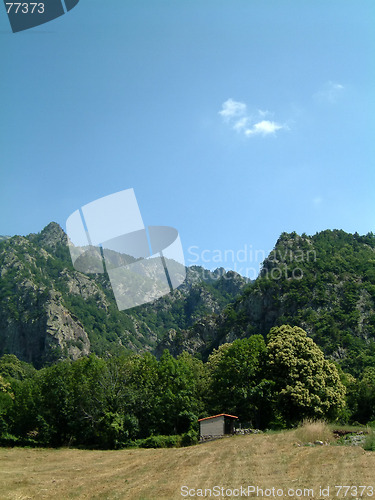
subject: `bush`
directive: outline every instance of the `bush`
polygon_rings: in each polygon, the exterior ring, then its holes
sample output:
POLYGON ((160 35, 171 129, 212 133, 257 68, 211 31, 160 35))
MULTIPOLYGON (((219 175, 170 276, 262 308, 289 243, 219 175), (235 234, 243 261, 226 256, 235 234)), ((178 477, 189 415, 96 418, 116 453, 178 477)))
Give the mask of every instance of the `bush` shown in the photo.
POLYGON ((185 447, 186 446, 196 445, 198 442, 198 436, 196 431, 192 430, 190 430, 182 435, 181 438, 181 446, 185 447))
POLYGON ((369 429, 368 435, 367 435, 365 440, 362 446, 363 446, 364 450, 369 451, 375 451, 375 433, 373 429, 369 429))
POLYGON ((168 436, 164 435, 158 435, 156 436, 149 436, 148 438, 142 439, 136 441, 137 446, 144 448, 169 448, 176 447, 180 446, 181 442, 181 436, 175 435, 168 436))
POLYGON ((25 437, 21 437, 21 438, 8 433, 5 433, 0 436, 0 446, 5 447, 11 447, 20 446, 37 447, 41 445, 35 440, 31 438, 25 437))
POLYGON ((332 432, 328 425, 325 421, 319 420, 315 420, 305 419, 299 426, 296 430, 295 433, 296 438, 303 444, 312 443, 319 441, 326 443, 333 441, 334 437, 332 432))
POLYGON ((0 446, 9 447, 19 446, 20 445, 20 441, 19 438, 13 435, 4 432, 0 437, 0 446))

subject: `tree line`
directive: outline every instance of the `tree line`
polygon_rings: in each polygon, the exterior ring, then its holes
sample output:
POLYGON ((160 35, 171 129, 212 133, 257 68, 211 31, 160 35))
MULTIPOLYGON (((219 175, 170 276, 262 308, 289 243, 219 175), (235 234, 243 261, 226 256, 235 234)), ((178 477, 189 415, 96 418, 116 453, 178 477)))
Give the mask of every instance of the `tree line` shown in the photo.
POLYGON ((285 325, 272 328, 267 337, 256 335, 222 345, 213 351, 206 362, 185 352, 175 358, 166 350, 159 360, 149 353, 124 355, 101 358, 94 355, 74 361, 65 360, 39 370, 9 354, 0 357, 0 445, 73 446, 114 449, 129 446, 160 446, 189 445, 198 441, 198 418, 220 413, 230 413, 238 416, 242 424, 262 429, 292 427, 305 418, 324 419, 331 421, 367 423, 375 418, 375 368, 368 368, 358 380, 343 371, 339 366, 325 358, 323 352, 301 328, 285 325))

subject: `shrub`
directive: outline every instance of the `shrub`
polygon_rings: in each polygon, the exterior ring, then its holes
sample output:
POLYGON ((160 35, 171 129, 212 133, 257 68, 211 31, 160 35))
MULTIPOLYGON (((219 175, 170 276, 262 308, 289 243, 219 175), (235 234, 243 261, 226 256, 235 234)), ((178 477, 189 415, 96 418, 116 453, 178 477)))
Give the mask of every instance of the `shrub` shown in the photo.
POLYGON ((367 435, 365 440, 362 446, 363 446, 364 450, 369 451, 375 451, 375 433, 373 429, 369 429, 368 435, 367 435))
POLYGON ((312 443, 316 441, 328 442, 333 441, 334 437, 332 432, 328 425, 325 421, 319 420, 315 420, 305 419, 299 426, 296 430, 295 433, 296 438, 303 444, 312 443))
POLYGON ((158 435, 154 436, 149 436, 148 438, 137 440, 136 442, 139 447, 148 448, 169 448, 176 447, 180 446, 181 437, 177 435, 165 436, 167 435, 158 435))
POLYGON ((18 437, 8 433, 3 433, 0 437, 0 446, 5 447, 26 446, 33 447, 37 447, 41 445, 35 440, 31 438, 23 437, 18 437))
POLYGON ((192 429, 182 435, 181 438, 181 446, 189 446, 194 445, 198 443, 198 437, 197 432, 192 429))

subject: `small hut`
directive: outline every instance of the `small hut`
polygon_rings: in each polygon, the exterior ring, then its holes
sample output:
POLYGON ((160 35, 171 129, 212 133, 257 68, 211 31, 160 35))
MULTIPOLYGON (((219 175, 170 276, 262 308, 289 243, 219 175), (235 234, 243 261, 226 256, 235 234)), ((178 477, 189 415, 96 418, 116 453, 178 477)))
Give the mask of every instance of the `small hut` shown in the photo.
POLYGON ((225 414, 216 415, 200 419, 198 421, 200 425, 200 440, 214 439, 215 438, 222 437, 229 434, 234 434, 234 423, 238 417, 233 415, 225 414))

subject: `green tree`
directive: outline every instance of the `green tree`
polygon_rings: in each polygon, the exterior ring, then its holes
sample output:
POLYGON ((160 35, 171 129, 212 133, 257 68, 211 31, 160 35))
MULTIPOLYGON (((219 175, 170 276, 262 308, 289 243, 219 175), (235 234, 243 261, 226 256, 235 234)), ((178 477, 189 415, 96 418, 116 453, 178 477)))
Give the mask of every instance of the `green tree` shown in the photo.
POLYGON ((210 410, 214 413, 231 413, 239 416, 242 422, 249 422, 258 427, 265 427, 269 418, 269 408, 267 394, 271 383, 263 378, 263 367, 266 348, 263 337, 259 335, 254 335, 249 338, 237 340, 230 344, 224 344, 214 351, 210 356, 207 363, 210 375, 210 410))
POLYGON ((15 355, 11 354, 4 354, 0 359, 0 375, 8 379, 12 378, 15 379, 21 380, 27 377, 31 377, 35 372, 35 368, 31 365, 25 362, 19 360, 15 355))
POLYGON ((133 357, 132 376, 131 383, 134 388, 135 399, 134 414, 137 418, 139 423, 139 438, 145 438, 152 434, 157 434, 158 424, 156 412, 157 401, 156 400, 156 395, 158 388, 158 362, 154 356, 148 352, 142 355, 137 355, 133 357))
POLYGON ((353 407, 352 416, 352 420, 365 424, 366 423, 375 420, 375 367, 366 367, 360 380, 357 380, 349 394, 350 398, 349 401, 353 407))
POLYGON ((273 398, 276 413, 280 413, 287 425, 292 425, 305 418, 319 418, 336 419, 345 406, 345 386, 341 383, 338 371, 333 363, 325 359, 322 351, 307 334, 302 328, 284 325, 272 328, 268 336, 267 352, 268 372, 274 383, 273 398))
POLYGON ((165 350, 158 364, 158 383, 155 395, 156 401, 155 413, 157 424, 157 433, 162 434, 179 434, 188 431, 192 424, 197 420, 200 409, 200 404, 196 388, 197 384, 196 371, 193 364, 189 359, 189 355, 184 355, 176 359, 172 357, 168 350, 165 350))
POLYGON ((42 445, 55 446, 74 444, 106 448, 117 448, 125 445, 132 439, 138 437, 138 421, 134 414, 136 403, 132 374, 133 366, 131 357, 110 358, 105 361, 93 355, 88 358, 83 358, 73 362, 65 361, 39 371, 33 378, 22 381, 14 380, 15 399, 11 409, 10 419, 12 431, 22 439, 32 434, 42 445))
POLYGON ((8 424, 7 420, 8 420, 6 415, 9 409, 12 405, 14 397, 11 386, 0 374, 0 438, 8 429, 8 424))
POLYGON ((38 417, 40 409, 38 398, 39 393, 40 394, 38 381, 36 375, 32 378, 29 378, 22 381, 16 380, 12 380, 12 390, 14 394, 13 404, 9 409, 7 417, 9 424, 9 431, 14 435, 21 438, 25 438, 29 435, 38 436, 38 417))
POLYGON ((42 443, 54 446, 66 445, 74 441, 74 432, 71 425, 75 422, 77 410, 74 397, 74 386, 72 378, 72 363, 69 361, 64 361, 54 365, 40 370, 35 378, 37 389, 34 393, 34 401, 36 404, 38 412, 37 421, 37 429, 39 437, 42 443))
POLYGON ((70 414, 69 428, 75 442, 82 444, 104 448, 118 448, 124 446, 138 435, 138 421, 134 415, 135 397, 132 385, 132 376, 133 364, 131 356, 122 356, 105 360, 91 356, 72 363, 71 379, 69 384, 73 410, 70 414))

